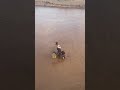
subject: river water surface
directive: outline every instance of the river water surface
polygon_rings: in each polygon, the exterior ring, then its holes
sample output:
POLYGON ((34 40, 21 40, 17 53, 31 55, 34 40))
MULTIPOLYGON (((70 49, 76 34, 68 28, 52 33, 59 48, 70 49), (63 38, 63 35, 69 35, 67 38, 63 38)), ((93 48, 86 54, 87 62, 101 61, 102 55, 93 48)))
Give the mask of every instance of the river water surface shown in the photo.
POLYGON ((85 10, 77 9, 54 8, 45 7, 35 7, 35 90, 85 90, 85 10), (65 50, 66 54, 66 60, 64 61, 62 61, 58 59, 52 59, 51 56, 52 51, 56 50, 55 49, 55 42, 58 41, 60 45, 61 45, 63 50, 65 50))

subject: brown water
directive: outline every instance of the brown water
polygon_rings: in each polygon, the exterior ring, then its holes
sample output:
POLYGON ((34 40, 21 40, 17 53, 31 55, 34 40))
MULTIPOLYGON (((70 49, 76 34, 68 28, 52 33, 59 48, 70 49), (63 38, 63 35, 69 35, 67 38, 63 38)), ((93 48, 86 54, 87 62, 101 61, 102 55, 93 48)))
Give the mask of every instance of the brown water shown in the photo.
POLYGON ((85 10, 77 9, 53 8, 35 7, 35 90, 85 90, 85 10), (59 43, 65 51, 66 53, 66 60, 64 61, 62 61, 58 59, 52 59, 51 56, 52 51, 55 50, 55 42, 58 41, 59 43))

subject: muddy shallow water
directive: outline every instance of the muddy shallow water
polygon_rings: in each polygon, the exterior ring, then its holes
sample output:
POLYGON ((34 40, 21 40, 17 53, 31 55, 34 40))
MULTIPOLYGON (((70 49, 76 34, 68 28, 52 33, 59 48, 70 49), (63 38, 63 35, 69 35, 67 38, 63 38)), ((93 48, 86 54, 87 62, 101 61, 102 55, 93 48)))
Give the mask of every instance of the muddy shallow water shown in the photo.
POLYGON ((77 9, 54 8, 45 7, 35 7, 35 90, 85 90, 85 10, 77 9), (66 54, 66 60, 62 61, 59 59, 52 59, 51 56, 52 51, 56 50, 55 49, 55 42, 58 41, 60 45, 61 45, 63 50, 65 50, 66 54))

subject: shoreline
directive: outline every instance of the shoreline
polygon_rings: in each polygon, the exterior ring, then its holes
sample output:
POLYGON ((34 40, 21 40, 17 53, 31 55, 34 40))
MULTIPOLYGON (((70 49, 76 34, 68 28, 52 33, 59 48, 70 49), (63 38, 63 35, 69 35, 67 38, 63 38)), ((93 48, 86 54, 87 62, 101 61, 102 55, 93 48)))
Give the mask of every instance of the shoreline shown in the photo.
POLYGON ((49 6, 45 5, 47 6, 43 5, 35 5, 35 7, 45 7, 56 8, 60 8, 73 9, 83 9, 84 10, 86 8, 77 7, 73 6, 75 7, 69 6, 49 6))
POLYGON ((66 4, 67 5, 63 4, 59 4, 55 3, 57 4, 49 2, 45 3, 46 2, 40 2, 36 1, 35 4, 35 6, 47 7, 51 7, 62 8, 72 8, 85 9, 85 5, 78 5, 80 4, 76 5, 72 5, 66 4))

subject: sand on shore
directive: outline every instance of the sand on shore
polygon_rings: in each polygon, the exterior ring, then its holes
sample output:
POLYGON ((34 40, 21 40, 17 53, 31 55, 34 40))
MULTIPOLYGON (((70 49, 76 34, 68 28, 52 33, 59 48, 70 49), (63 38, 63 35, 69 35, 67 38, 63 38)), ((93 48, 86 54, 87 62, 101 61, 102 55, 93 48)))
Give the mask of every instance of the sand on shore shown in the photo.
POLYGON ((77 9, 54 8, 35 7, 35 90, 85 90, 85 10, 77 9), (52 51, 55 49, 55 42, 58 41, 62 47, 62 49, 64 49, 66 53, 66 59, 65 61, 61 61, 57 59, 52 59, 51 56, 52 51))

